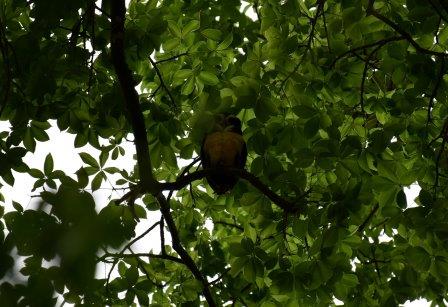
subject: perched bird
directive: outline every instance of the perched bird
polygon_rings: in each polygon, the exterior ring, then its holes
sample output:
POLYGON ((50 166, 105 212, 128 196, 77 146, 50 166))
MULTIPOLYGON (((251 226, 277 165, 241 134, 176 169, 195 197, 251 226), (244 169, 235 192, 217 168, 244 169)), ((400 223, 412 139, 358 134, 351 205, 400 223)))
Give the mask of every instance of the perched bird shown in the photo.
MULTIPOLYGON (((243 169, 245 165, 247 156, 247 150, 245 142, 242 136, 241 121, 236 117, 232 115, 227 116, 220 114, 215 129, 204 137, 201 149, 201 156, 202 164, 205 169, 210 168, 238 168, 243 169)), ((232 174, 218 173, 214 173, 206 177, 209 184, 214 191, 219 195, 231 190, 238 181, 238 177, 232 174)))

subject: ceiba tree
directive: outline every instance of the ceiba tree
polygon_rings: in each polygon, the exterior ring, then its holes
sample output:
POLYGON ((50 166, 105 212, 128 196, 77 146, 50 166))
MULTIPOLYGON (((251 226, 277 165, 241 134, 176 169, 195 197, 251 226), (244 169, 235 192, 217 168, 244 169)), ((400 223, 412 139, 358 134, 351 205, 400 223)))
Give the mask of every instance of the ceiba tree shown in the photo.
POLYGON ((422 297, 437 305, 446 305, 448 289, 448 227, 447 109, 448 7, 445 0, 288 0, 280 1, 130 0, 96 1, 0 0, 0 120, 10 121, 11 129, 0 132, 0 184, 14 184, 19 172, 34 179, 32 199, 39 200, 39 207, 13 201, 11 195, 1 195, 0 211, 0 306, 53 306, 58 299, 76 305, 139 305, 214 306, 329 306, 337 299, 350 306, 394 306, 422 297), (60 130, 75 135, 75 147, 94 146, 98 154, 79 153, 82 165, 74 175, 56 168, 51 152, 38 170, 22 162, 49 138, 47 131, 54 121, 60 130), (126 141, 136 147, 135 166, 119 165, 116 159, 124 153, 126 141), (91 192, 100 190, 110 195, 108 204, 96 202, 91 192), (421 190, 414 202, 405 196, 405 188, 412 185, 421 190), (154 219, 143 231, 143 219, 154 219), (150 252, 148 242, 161 242, 150 252), (237 118, 244 124, 244 141, 237 118), (189 164, 180 168, 179 159, 187 160, 189 164), (196 168, 200 154, 204 168, 196 168), (137 252, 136 242, 147 248, 137 252))

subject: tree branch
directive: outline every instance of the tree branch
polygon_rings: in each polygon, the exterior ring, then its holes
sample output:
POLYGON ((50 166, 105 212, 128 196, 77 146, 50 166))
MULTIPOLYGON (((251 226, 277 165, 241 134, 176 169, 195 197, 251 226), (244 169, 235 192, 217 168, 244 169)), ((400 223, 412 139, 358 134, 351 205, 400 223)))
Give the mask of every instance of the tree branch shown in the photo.
POLYGON ((156 65, 161 63, 169 61, 174 60, 182 56, 188 55, 188 52, 183 52, 183 53, 164 59, 159 60, 152 63, 152 65, 156 65))
POLYGON ((369 222, 372 218, 379 208, 379 204, 377 202, 369 214, 363 222, 358 228, 357 231, 361 234, 369 222))
POLYGON ((213 307, 217 306, 210 290, 209 285, 207 281, 204 277, 196 264, 188 253, 182 245, 176 225, 170 211, 170 206, 164 195, 160 192, 156 197, 160 205, 160 209, 163 216, 165 220, 171 235, 173 248, 178 254, 182 260, 182 261, 189 269, 195 278, 201 283, 203 287, 202 292, 209 306, 213 307))
POLYGON ((281 83, 280 88, 283 88, 286 82, 292 75, 296 73, 299 68, 304 60, 306 56, 306 53, 310 50, 313 39, 317 21, 321 14, 323 14, 324 5, 326 0, 317 0, 317 7, 315 16, 310 20, 311 28, 309 34, 308 40, 306 45, 306 49, 302 56, 302 57, 298 64, 294 67, 293 71, 290 72, 281 83))
POLYGON ((360 89, 360 104, 362 112, 366 117, 366 114, 364 108, 364 98, 365 86, 365 82, 367 78, 367 74, 369 66, 369 63, 373 55, 381 48, 390 41, 384 40, 373 49, 368 55, 365 60, 365 64, 364 67, 363 72, 360 89))
POLYGON ((336 57, 330 66, 330 68, 333 68, 337 61, 338 61, 344 57, 349 54, 356 54, 357 51, 363 50, 380 45, 382 46, 389 42, 402 40, 405 39, 403 36, 394 36, 369 44, 368 44, 351 49, 347 51, 336 57))
POLYGON ((126 8, 124 0, 115 0, 111 2, 111 46, 112 60, 124 97, 125 104, 130 118, 134 134, 139 174, 142 185, 152 194, 156 194, 158 190, 158 183, 155 179, 152 170, 145 124, 143 115, 141 111, 139 100, 139 96, 135 88, 135 83, 133 79, 132 73, 127 64, 125 59, 124 44, 124 36, 125 32, 124 25, 126 8))
POLYGON ((236 228, 241 231, 244 231, 244 228, 241 226, 237 224, 224 221, 213 221, 213 224, 217 225, 219 224, 227 226, 236 228))
POLYGON ((374 1, 370 1, 366 11, 367 15, 372 15, 386 24, 406 39, 418 52, 430 55, 446 57, 448 55, 447 53, 434 51, 424 48, 417 43, 412 37, 409 33, 404 30, 397 24, 383 15, 373 8, 374 1))
MULTIPOLYGON (((267 186, 258 179, 257 177, 245 170, 240 169, 236 168, 216 168, 212 169, 205 169, 193 172, 180 178, 176 182, 160 183, 161 190, 178 190, 184 187, 193 181, 201 179, 208 175, 216 173, 221 174, 226 173, 230 173, 239 177, 247 181, 260 191, 274 203, 281 208, 287 212, 298 212, 301 208, 298 207, 298 205, 287 200, 278 195, 274 192, 267 186)), ((302 195, 300 198, 304 197, 302 195)))
MULTIPOLYGON (((428 1, 434 10, 445 23, 448 23, 448 19, 441 13, 442 7, 439 8, 432 0, 428 0, 428 1)), ((442 0, 444 1, 446 0, 442 0)))
POLYGON ((173 107, 177 107, 177 106, 173 97, 170 91, 166 85, 164 81, 161 73, 158 67, 157 66, 156 62, 153 61, 150 56, 148 58, 150 62, 155 70, 158 77, 159 77, 160 83, 163 88, 168 95, 173 105, 173 107))
POLYGON ((444 152, 447 141, 447 139, 446 134, 443 138, 440 150, 439 151, 436 158, 436 163, 435 167, 436 167, 435 173, 434 192, 434 198, 437 197, 437 190, 439 183, 439 177, 440 173, 439 168, 440 162, 442 155, 443 151, 444 152))
POLYGON ((0 49, 2 56, 4 64, 4 69, 5 79, 2 98, 0 102, 0 117, 5 107, 8 102, 10 96, 13 78, 12 74, 12 70, 9 59, 8 50, 8 41, 6 37, 6 33, 5 28, 1 19, 0 20, 0 49))
POLYGON ((105 254, 101 256, 102 257, 98 259, 101 260, 108 258, 114 258, 118 259, 127 258, 136 258, 145 257, 157 259, 162 259, 175 262, 177 263, 184 264, 184 262, 179 258, 169 255, 165 254, 165 255, 161 254, 143 253, 133 253, 129 254, 123 253, 105 253, 105 254))
MULTIPOLYGON (((156 222, 144 232, 140 235, 135 238, 125 245, 121 250, 119 254, 123 254, 126 249, 130 249, 130 248, 134 243, 138 241, 145 236, 150 232, 158 225, 159 225, 159 222, 156 222)), ((106 291, 109 292, 109 283, 112 272, 118 262, 118 259, 120 258, 117 258, 112 265, 108 274, 106 284, 106 291)), ((99 258, 98 261, 102 261, 103 257, 103 256, 99 258)), ((108 254, 107 251, 106 254, 108 254)))
POLYGON ((427 126, 426 124, 427 128, 431 121, 431 111, 433 107, 434 101, 441 82, 443 78, 443 76, 445 72, 445 59, 444 57, 440 57, 441 60, 439 74, 431 94, 428 106, 427 119, 427 126))

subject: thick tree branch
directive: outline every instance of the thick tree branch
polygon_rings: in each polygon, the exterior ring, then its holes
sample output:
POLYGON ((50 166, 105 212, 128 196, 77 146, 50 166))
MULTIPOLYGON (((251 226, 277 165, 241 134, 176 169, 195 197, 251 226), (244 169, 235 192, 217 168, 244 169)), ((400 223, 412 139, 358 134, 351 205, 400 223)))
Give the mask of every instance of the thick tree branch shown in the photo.
POLYGON ((156 194, 158 189, 158 183, 153 176, 148 144, 146 129, 143 115, 141 111, 138 94, 134 87, 135 85, 131 71, 128 66, 125 59, 124 44, 124 26, 126 9, 124 0, 115 0, 111 2, 111 46, 112 60, 124 97, 125 104, 130 118, 134 134, 139 174, 142 185, 151 193, 156 194))
POLYGON ((213 307, 217 306, 210 290, 209 285, 207 281, 204 277, 196 264, 188 253, 182 245, 176 225, 170 211, 170 207, 168 201, 162 193, 159 193, 156 197, 160 205, 160 209, 163 216, 165 220, 171 235, 172 239, 172 244, 173 248, 178 254, 182 260, 182 261, 189 269, 192 273, 195 278, 201 283, 203 287, 202 292, 209 306, 213 307))
POLYGON ((8 102, 11 91, 13 78, 12 74, 12 70, 9 59, 8 52, 8 41, 6 37, 6 33, 5 28, 1 19, 0 20, 0 49, 4 64, 4 71, 5 79, 4 83, 2 99, 0 102, 0 117, 5 107, 8 102))
POLYGON ((197 171, 184 176, 180 178, 175 182, 167 183, 161 183, 161 190, 178 190, 184 187, 190 183, 190 182, 204 178, 207 175, 215 173, 221 174, 226 173, 231 173, 247 181, 260 191, 274 203, 281 208, 287 212, 297 212, 301 209, 298 205, 287 200, 278 195, 274 192, 267 186, 258 179, 257 177, 245 170, 240 169, 236 168, 223 168, 225 169, 218 168, 213 169, 206 169, 197 171))
MULTIPOLYGON (((177 181, 171 182, 159 183, 157 188, 159 192, 164 191, 170 191, 179 190, 190 184, 192 182, 203 178, 210 174, 219 173, 217 174, 230 173, 239 177, 247 181, 267 197, 275 204, 286 212, 293 213, 299 212, 302 208, 296 204, 278 195, 262 182, 257 177, 245 170, 234 168, 214 168, 212 169, 205 169, 184 175, 178 177, 177 181)), ((146 192, 151 192, 144 189, 141 185, 137 185, 119 199, 116 203, 120 203, 126 200, 131 200, 136 198, 146 192)), ((308 195, 309 191, 301 196, 297 199, 301 199, 308 195)), ((170 198, 172 193, 168 194, 170 198)))

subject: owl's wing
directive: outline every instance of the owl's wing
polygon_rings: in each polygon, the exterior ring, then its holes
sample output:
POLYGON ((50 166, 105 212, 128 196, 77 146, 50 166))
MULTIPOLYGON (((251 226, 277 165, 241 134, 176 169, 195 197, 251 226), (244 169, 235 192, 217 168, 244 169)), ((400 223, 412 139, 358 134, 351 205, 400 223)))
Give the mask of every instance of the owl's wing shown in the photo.
POLYGON ((236 156, 235 166, 239 168, 244 169, 246 163, 247 157, 247 149, 246 144, 243 139, 241 146, 241 148, 239 152, 236 156))

